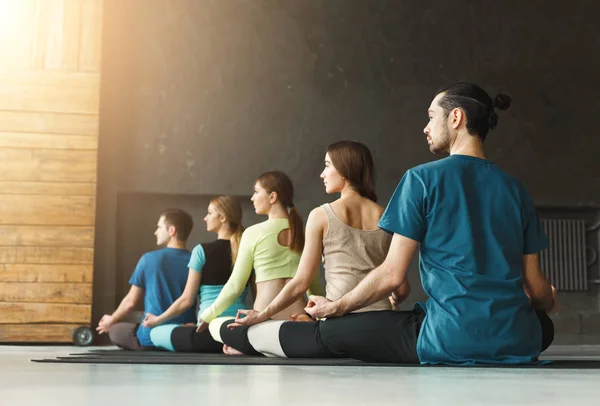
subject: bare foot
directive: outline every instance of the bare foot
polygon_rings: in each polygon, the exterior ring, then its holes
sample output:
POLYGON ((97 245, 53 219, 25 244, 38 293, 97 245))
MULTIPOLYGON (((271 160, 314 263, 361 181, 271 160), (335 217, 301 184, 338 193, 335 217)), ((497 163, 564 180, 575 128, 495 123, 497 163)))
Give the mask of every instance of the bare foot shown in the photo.
POLYGON ((311 317, 306 314, 302 314, 298 315, 292 314, 290 317, 290 321, 301 322, 310 322, 314 321, 311 317))
POLYGON ((244 355, 243 353, 225 344, 223 346, 223 353, 227 355, 244 355))

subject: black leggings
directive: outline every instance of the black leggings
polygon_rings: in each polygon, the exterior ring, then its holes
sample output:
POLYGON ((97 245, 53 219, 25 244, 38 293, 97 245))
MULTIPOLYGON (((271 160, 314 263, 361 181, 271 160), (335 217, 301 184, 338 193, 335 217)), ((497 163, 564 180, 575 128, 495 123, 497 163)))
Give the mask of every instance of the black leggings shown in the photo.
POLYGON ((321 338, 320 326, 323 322, 318 321, 308 322, 296 322, 290 321, 282 324, 279 333, 279 340, 282 350, 288 358, 334 358, 343 357, 344 355, 335 353, 329 350, 324 344, 321 338))
POLYGON ((226 326, 234 320, 225 322, 221 327, 220 334, 224 343, 247 355, 269 355, 274 354, 291 358, 333 358, 338 356, 327 349, 321 340, 321 335, 319 329, 321 322, 296 322, 292 321, 278 322, 267 321, 266 323, 271 323, 272 329, 261 329, 268 324, 261 324, 249 327, 241 327, 231 330, 226 326), (249 337, 250 329, 254 333, 253 342, 249 337))
MULTIPOLYGON (((416 364, 420 362, 417 353, 417 339, 425 314, 423 310, 418 308, 412 311, 382 311, 351 314, 341 317, 325 320, 320 327, 321 339, 324 345, 333 353, 369 362, 404 363, 416 364)), ((545 312, 536 312, 542 328, 542 334, 541 351, 546 350, 552 342, 554 337, 554 329, 553 322, 545 312)))
POLYGON ((322 342, 331 352, 340 356, 345 356, 369 362, 404 363, 416 364, 420 363, 416 350, 418 334, 423 320, 425 316, 425 312, 421 310, 409 311, 375 311, 360 313, 355 313, 340 317, 327 319, 321 323, 320 330, 322 342))
POLYGON ((174 328, 171 334, 171 343, 176 352, 191 352, 214 353, 218 353, 222 352, 222 344, 213 339, 208 330, 198 333, 197 334, 195 326, 183 326, 174 328))
POLYGON ((263 355, 255 350, 248 340, 248 331, 249 327, 245 326, 238 327, 232 330, 228 328, 228 325, 236 321, 232 319, 224 322, 221 326, 219 332, 223 343, 241 352, 246 355, 263 355))
POLYGON ((536 312, 542 328, 542 343, 541 352, 545 351, 551 344, 554 339, 554 325, 552 321, 548 315, 545 312, 537 311, 536 312))

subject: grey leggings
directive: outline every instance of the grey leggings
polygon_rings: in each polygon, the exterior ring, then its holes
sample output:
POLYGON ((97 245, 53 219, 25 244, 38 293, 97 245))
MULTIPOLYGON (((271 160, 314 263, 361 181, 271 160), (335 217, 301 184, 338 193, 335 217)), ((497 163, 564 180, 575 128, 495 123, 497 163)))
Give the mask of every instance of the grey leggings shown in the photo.
POLYGON ((141 346, 137 338, 136 333, 140 323, 119 322, 111 326, 109 330, 109 337, 112 343, 125 350, 145 350, 154 349, 154 347, 149 347, 141 346))

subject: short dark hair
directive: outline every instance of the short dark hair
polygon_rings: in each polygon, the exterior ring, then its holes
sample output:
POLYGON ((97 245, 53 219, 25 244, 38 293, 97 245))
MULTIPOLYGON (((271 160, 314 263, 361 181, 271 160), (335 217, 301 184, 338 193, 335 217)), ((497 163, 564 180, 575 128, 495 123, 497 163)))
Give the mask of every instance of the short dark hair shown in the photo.
POLYGON ((181 241, 187 241, 192 229, 194 224, 192 216, 185 211, 180 209, 173 208, 164 210, 161 214, 161 217, 164 217, 164 221, 167 227, 174 226, 176 230, 176 238, 181 241))
POLYGON ((466 116, 466 121, 467 131, 472 135, 477 135, 484 141, 489 131, 497 126, 498 117, 494 109, 509 110, 512 100, 509 95, 502 93, 498 94, 493 100, 486 91, 479 86, 471 83, 462 82, 440 88, 437 92, 436 96, 443 93, 443 97, 438 102, 439 106, 443 108, 447 118, 450 111, 456 108, 462 109, 466 116))

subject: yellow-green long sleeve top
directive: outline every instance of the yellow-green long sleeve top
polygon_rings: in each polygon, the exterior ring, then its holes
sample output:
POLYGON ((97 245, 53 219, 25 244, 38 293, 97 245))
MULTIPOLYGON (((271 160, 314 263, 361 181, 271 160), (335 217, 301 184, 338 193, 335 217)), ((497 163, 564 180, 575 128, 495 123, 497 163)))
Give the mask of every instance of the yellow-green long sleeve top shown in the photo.
POLYGON ((204 322, 209 323, 216 318, 231 305, 242 292, 250 277, 252 269, 254 269, 257 283, 277 279, 286 279, 293 278, 299 265, 300 253, 295 252, 285 246, 279 245, 278 238, 281 231, 289 228, 289 220, 277 218, 265 221, 247 228, 242 235, 237 257, 232 274, 219 295, 212 305, 203 312, 200 317, 204 322))

